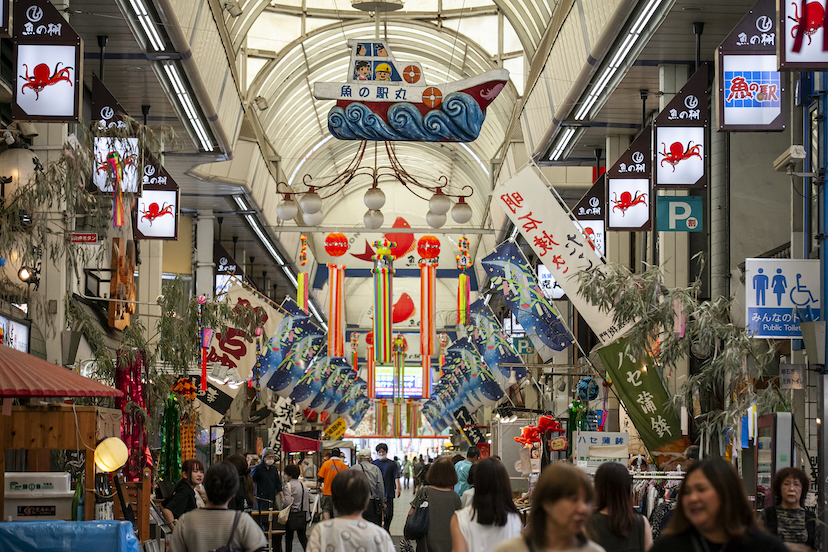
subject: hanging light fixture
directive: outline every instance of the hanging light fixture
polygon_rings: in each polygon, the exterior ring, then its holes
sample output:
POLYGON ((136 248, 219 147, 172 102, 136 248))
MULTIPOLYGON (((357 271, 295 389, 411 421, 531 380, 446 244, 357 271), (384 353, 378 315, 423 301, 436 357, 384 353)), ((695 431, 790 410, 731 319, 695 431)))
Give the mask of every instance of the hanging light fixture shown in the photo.
POLYGON ((300 206, 305 214, 314 214, 320 212, 322 205, 322 201, 320 196, 315 191, 315 187, 310 187, 310 191, 302 195, 299 201, 300 206))
POLYGON ((307 226, 318 226, 322 223, 324 219, 324 215, 325 214, 318 210, 312 213, 304 212, 303 215, 303 220, 307 226))
POLYGON ((370 189, 367 190, 364 196, 364 203, 369 210, 379 210, 384 206, 386 199, 384 192, 377 187, 377 183, 375 181, 370 189))
POLYGON ((295 218, 298 213, 298 206, 295 200, 292 199, 292 194, 285 194, 284 199, 278 203, 276 208, 277 216, 282 220, 291 220, 295 218))
MULTIPOLYGON (((389 164, 380 165, 378 161, 378 142, 374 142, 374 157, 373 166, 364 165, 367 141, 362 141, 354 157, 348 164, 345 170, 330 178, 315 180, 307 173, 302 179, 302 183, 309 190, 302 194, 298 202, 301 207, 306 224, 308 224, 307 215, 318 213, 322 207, 322 200, 330 198, 341 191, 359 176, 370 177, 371 186, 364 195, 364 201, 368 211, 363 218, 367 229, 375 229, 381 226, 383 219, 380 210, 385 204, 385 194, 378 186, 379 179, 383 177, 392 178, 401 184, 410 192, 424 201, 428 201, 434 228, 439 228, 445 224, 447 214, 452 207, 452 197, 458 201, 452 213, 453 219, 459 222, 472 220, 471 209, 464 200, 475 192, 472 186, 466 185, 457 190, 457 186, 449 186, 448 177, 444 175, 439 177, 436 185, 428 185, 420 182, 405 169, 397 157, 394 142, 383 142, 389 164)), ((290 197, 298 193, 292 189, 288 191, 280 191, 276 192, 285 198, 277 206, 277 213, 282 220, 294 218, 298 210, 290 197)))
POLYGON ((377 229, 381 227, 384 220, 384 216, 381 211, 377 210, 369 209, 365 214, 363 218, 364 225, 368 229, 377 229))
POLYGON ((429 210, 436 215, 445 215, 451 207, 451 202, 448 196, 445 195, 442 191, 442 187, 438 187, 436 191, 429 201, 429 210))
POLYGON ((426 221, 431 227, 436 229, 442 227, 445 223, 447 219, 446 214, 437 214, 433 212, 429 211, 426 216, 426 221))
POLYGON ((461 196, 458 201, 451 210, 451 215, 455 222, 459 224, 466 224, 472 217, 472 208, 465 202, 465 198, 461 196))

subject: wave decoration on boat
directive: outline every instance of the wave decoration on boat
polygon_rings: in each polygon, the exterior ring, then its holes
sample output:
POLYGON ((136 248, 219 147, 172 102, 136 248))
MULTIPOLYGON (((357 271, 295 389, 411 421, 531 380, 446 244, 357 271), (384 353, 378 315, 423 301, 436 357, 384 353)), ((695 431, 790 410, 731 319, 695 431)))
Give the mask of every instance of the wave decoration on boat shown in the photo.
POLYGON ((478 76, 439 85, 427 85, 420 63, 398 64, 385 41, 349 40, 351 72, 346 83, 320 82, 314 84, 313 95, 317 100, 335 100, 336 104, 328 113, 328 128, 334 137, 344 140, 452 142, 471 142, 477 138, 484 122, 486 109, 494 100, 508 81, 508 71, 504 69, 492 70, 478 76))

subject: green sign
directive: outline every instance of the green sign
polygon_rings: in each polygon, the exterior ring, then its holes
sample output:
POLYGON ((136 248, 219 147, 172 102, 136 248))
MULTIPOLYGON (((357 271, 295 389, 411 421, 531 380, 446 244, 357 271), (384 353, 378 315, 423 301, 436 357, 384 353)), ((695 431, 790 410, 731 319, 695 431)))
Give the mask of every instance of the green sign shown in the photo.
POLYGON ((513 338, 512 342, 513 346, 518 354, 531 354, 535 353, 533 344, 529 338, 524 337, 522 338, 513 338))
POLYGON ((644 444, 657 460, 660 466, 680 459, 686 447, 690 445, 689 439, 682 435, 680 419, 657 369, 652 366, 651 358, 644 356, 638 357, 626 351, 627 339, 622 339, 617 342, 600 349, 598 353, 612 380, 612 387, 616 390, 644 444))

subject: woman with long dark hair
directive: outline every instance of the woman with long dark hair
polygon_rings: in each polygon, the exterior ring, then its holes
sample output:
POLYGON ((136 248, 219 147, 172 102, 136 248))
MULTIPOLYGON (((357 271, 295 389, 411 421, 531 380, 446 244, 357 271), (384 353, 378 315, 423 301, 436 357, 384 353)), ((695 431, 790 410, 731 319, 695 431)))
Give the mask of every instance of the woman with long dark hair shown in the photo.
POLYGON ((522 526, 521 518, 514 504, 509 476, 504 465, 498 459, 486 458, 474 465, 475 474, 474 478, 475 486, 471 505, 455 512, 451 520, 452 552, 488 552, 504 541, 519 536, 522 526))
POLYGON ((652 530, 647 519, 635 512, 633 504, 630 473, 623 464, 609 462, 601 465, 595 473, 594 482, 596 498, 595 510, 588 526, 588 532, 593 540, 605 548, 607 552, 645 552, 653 546, 652 530))
POLYGON ((429 518, 429 524, 427 533, 424 538, 417 540, 417 551, 448 552, 452 550, 452 535, 450 526, 453 513, 461 508, 460 498, 454 491, 458 478, 451 459, 443 456, 433 463, 426 473, 425 479, 426 485, 420 489, 412 502, 408 514, 409 518, 422 503, 428 502, 429 518))
POLYGON ((229 509, 244 511, 249 513, 253 510, 255 485, 250 474, 250 469, 247 461, 244 455, 240 454, 233 454, 225 460, 235 466, 239 475, 239 487, 234 498, 229 505, 229 509))
POLYGON ((747 499, 741 479, 733 466, 721 459, 695 462, 687 472, 679 490, 676 507, 664 534, 655 543, 650 552, 787 552, 787 548, 776 537, 762 532, 755 525, 753 512, 747 499))

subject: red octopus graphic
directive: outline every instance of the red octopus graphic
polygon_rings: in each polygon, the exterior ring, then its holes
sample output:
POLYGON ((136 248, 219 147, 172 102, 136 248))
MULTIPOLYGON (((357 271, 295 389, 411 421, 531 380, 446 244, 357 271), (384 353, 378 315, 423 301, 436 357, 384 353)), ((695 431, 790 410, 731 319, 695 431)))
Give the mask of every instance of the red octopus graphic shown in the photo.
POLYGON ((161 207, 156 203, 151 203, 147 209, 141 209, 142 214, 141 221, 148 220, 151 227, 154 220, 165 215, 170 215, 174 216, 173 205, 169 205, 165 202, 161 207))
POLYGON ((808 44, 811 44, 812 36, 816 31, 822 27, 825 13, 823 6, 819 1, 805 3, 804 12, 801 20, 798 13, 798 7, 797 2, 792 2, 795 12, 795 17, 788 16, 788 18, 798 23, 791 28, 791 36, 795 39, 800 25, 805 25, 804 33, 808 38, 808 44))
POLYGON ((36 100, 39 99, 39 94, 45 87, 53 85, 61 81, 67 81, 72 87, 72 81, 69 75, 69 71, 73 69, 71 67, 59 68, 62 62, 58 62, 55 67, 55 71, 50 77, 50 69, 48 65, 44 63, 39 64, 33 68, 32 76, 29 76, 29 72, 27 64, 22 64, 26 71, 25 76, 21 75, 20 78, 28 81, 21 87, 21 94, 25 94, 25 88, 32 88, 36 94, 36 100))
POLYGON ((621 209, 622 213, 622 217, 625 216, 626 210, 638 204, 642 204, 646 206, 647 204, 646 200, 647 194, 636 191, 634 197, 627 191, 622 192, 619 202, 617 194, 613 193, 614 197, 613 202, 615 204, 612 209, 614 213, 614 209, 621 209))
POLYGON ((699 152, 702 146, 697 144, 698 145, 690 146, 693 142, 689 140, 688 145, 686 150, 680 142, 675 142, 671 144, 669 154, 666 150, 666 144, 662 141, 663 152, 660 154, 664 156, 660 163, 662 167, 665 161, 671 164, 674 173, 676 165, 680 162, 693 156, 695 156, 702 160, 702 158, 699 152))

